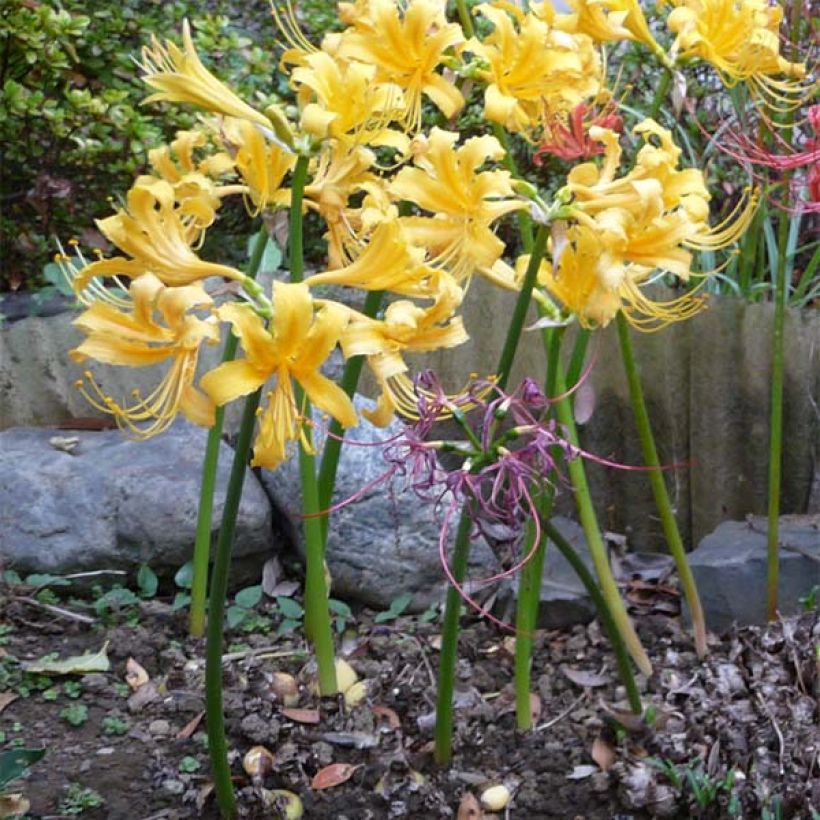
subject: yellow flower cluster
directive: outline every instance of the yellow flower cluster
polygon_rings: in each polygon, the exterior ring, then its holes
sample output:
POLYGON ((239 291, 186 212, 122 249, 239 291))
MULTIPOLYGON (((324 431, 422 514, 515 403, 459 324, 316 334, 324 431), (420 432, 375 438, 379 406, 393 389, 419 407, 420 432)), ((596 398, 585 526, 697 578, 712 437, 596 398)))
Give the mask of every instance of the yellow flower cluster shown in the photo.
POLYGON ((606 145, 603 166, 588 162, 574 167, 568 176, 566 190, 573 196, 571 219, 553 251, 553 265, 544 265, 539 281, 587 326, 605 326, 621 309, 633 325, 645 330, 658 329, 693 314, 703 307, 703 300, 692 292, 670 302, 658 304, 640 290, 655 272, 669 273, 686 282, 691 274, 692 250, 718 249, 734 242, 747 228, 756 207, 756 195, 750 195, 723 224, 713 228, 708 225, 709 196, 701 170, 678 168, 681 150, 674 144, 671 133, 652 120, 645 120, 633 129, 644 141, 631 170, 623 176, 618 173, 621 157, 617 133, 593 126, 591 136, 606 145))
MULTIPOLYGON (((143 52, 142 69, 153 100, 194 105, 205 112, 200 126, 150 153, 151 173, 138 177, 118 212, 97 224, 118 253, 108 258, 61 260, 86 311, 75 322, 88 337, 72 355, 130 367, 166 362, 167 372, 150 396, 116 402, 89 376, 82 387, 89 399, 137 435, 151 435, 168 426, 178 412, 203 426, 212 423, 214 408, 267 385, 254 450, 254 464, 273 468, 285 458, 288 442, 307 438, 297 384, 313 404, 348 427, 357 423, 351 399, 320 370, 337 347, 345 357, 365 356, 382 392, 372 419, 385 424, 395 410, 411 412, 414 399, 404 354, 457 346, 468 338, 459 310, 471 278, 477 274, 503 288, 517 289, 526 257, 509 261, 496 230, 499 220, 533 204, 518 193, 510 171, 501 167, 506 152, 496 136, 461 137, 457 118, 475 86, 483 94, 486 119, 533 140, 555 119, 607 98, 597 41, 626 36, 655 46, 636 0, 573 0, 573 14, 556 16, 549 2, 531 3, 529 12, 501 0, 476 7, 488 34, 466 37, 461 25, 447 20, 441 0, 357 0, 338 4, 344 31, 328 34, 317 48, 299 32, 290 4, 273 12, 287 46, 281 58, 297 102, 294 112, 271 106, 261 111, 241 99, 201 63, 186 23, 180 46, 155 40, 143 52), (252 216, 290 207, 299 194, 303 212, 317 213, 326 229, 327 265, 301 282, 276 282, 269 294, 234 267, 204 260, 199 251, 225 197, 242 197, 252 216), (200 345, 215 344, 226 324, 238 338, 244 356, 196 379, 200 345), (327 285, 387 293, 384 313, 373 318, 318 291, 327 285), (211 278, 227 279, 240 300, 215 305, 211 278), (440 125, 425 131, 421 126, 424 106, 436 113, 440 125)), ((606 147, 602 167, 590 162, 572 168, 563 192, 563 229, 555 229, 551 262, 542 264, 540 299, 555 298, 585 324, 604 325, 622 308, 636 325, 656 326, 688 315, 701 304, 694 296, 666 305, 653 305, 639 289, 659 270, 687 279, 693 249, 726 245, 745 227, 749 208, 730 227, 708 228, 708 195, 700 171, 678 169, 680 153, 669 133, 650 120, 636 129, 645 141, 630 172, 619 176, 620 150, 616 133, 595 126, 588 134, 606 147)))

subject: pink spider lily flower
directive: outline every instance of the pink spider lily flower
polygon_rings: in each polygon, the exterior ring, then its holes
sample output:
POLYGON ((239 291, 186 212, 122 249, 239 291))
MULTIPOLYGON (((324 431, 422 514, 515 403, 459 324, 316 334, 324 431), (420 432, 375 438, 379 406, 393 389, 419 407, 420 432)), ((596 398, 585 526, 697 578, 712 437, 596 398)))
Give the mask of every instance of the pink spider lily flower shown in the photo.
MULTIPOLYGON (((558 421, 547 416, 550 405, 560 397, 548 399, 534 380, 527 378, 512 393, 501 390, 492 380, 475 380, 458 396, 447 395, 435 374, 427 370, 416 377, 413 384, 417 400, 416 418, 398 435, 385 442, 383 453, 388 469, 353 496, 332 507, 327 513, 349 504, 381 482, 403 477, 405 486, 423 500, 434 503, 442 513, 439 553, 445 574, 468 604, 502 628, 511 629, 475 602, 453 576, 447 553, 450 522, 460 509, 469 510, 473 525, 473 538, 483 534, 492 544, 499 531, 505 533, 505 543, 517 543, 527 521, 534 520, 538 531, 534 544, 526 555, 499 555, 504 569, 493 576, 473 582, 473 586, 489 584, 519 571, 533 555, 540 540, 536 499, 546 487, 567 485, 561 470, 563 464, 578 457, 621 469, 645 469, 621 464, 594 455, 568 442, 558 421), (454 419, 464 434, 455 439, 443 439, 442 419, 454 419)), ((586 372, 571 393, 585 380, 586 372)))

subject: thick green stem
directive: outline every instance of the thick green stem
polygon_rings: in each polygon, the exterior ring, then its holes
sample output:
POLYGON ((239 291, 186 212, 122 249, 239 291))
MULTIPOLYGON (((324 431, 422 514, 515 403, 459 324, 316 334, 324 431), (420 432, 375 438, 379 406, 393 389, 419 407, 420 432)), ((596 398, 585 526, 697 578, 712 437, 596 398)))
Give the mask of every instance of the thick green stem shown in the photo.
POLYGON ((541 524, 544 536, 554 543, 580 579, 598 611, 600 620, 612 643, 620 676, 625 688, 630 707, 635 714, 642 714, 642 704, 630 662, 628 651, 611 613, 610 609, 593 576, 571 545, 549 521, 543 520, 541 524))
MULTIPOLYGON (((514 683, 516 703, 516 723, 519 730, 526 731, 532 728, 533 720, 530 698, 533 636, 536 626, 540 600, 541 582, 548 541, 542 528, 539 543, 534 554, 521 570, 516 603, 516 626, 514 672, 514 683)), ((553 493, 549 490, 539 503, 539 516, 548 521, 551 514, 553 493)), ((525 555, 532 549, 537 528, 533 519, 529 519, 527 527, 523 550, 525 555)))
POLYGON ((636 364, 627 319, 621 310, 617 316, 617 327, 623 363, 627 377, 633 413, 638 431, 645 465, 650 468, 648 474, 655 502, 669 549, 675 562, 680 580, 691 613, 696 653, 703 658, 707 651, 705 619, 695 581, 688 560, 660 466, 660 462, 636 364))
MULTIPOLYGON (((436 720, 434 732, 434 759, 440 765, 448 765, 452 758, 452 739, 454 719, 454 707, 453 700, 455 685, 455 670, 458 653, 459 620, 461 612, 461 594, 454 586, 450 586, 447 591, 443 626, 438 683, 436 698, 436 720)), ((456 536, 451 564, 451 573, 460 584, 465 577, 468 564, 472 523, 469 511, 465 509, 462 513, 456 536)))
POLYGON ((261 390, 257 390, 246 400, 235 450, 233 465, 229 479, 211 579, 209 615, 207 629, 205 686, 206 694, 206 717, 209 752, 216 800, 223 818, 229 819, 235 817, 236 809, 229 763, 223 711, 222 682, 222 665, 224 616, 232 549, 237 517, 261 390))
POLYGON ((785 213, 781 213, 778 234, 777 280, 775 284, 775 307, 772 340, 772 367, 770 409, 769 472, 768 481, 767 573, 767 618, 772 621, 777 617, 779 578, 779 522, 782 458, 783 396, 784 372, 784 331, 787 284, 786 280, 787 260, 786 262, 789 221, 785 213))
POLYGON ((466 37, 471 39, 475 34, 475 28, 467 5, 466 0, 456 0, 455 4, 461 25, 462 28, 466 37))
MULTIPOLYGON (((499 123, 494 122, 491 126, 494 134, 504 149, 505 153, 503 162, 513 178, 520 179, 516 162, 511 150, 510 142, 507 133, 499 123)), ((523 249, 525 253, 531 253, 533 249, 533 222, 528 210, 518 210, 516 214, 523 249)))
MULTIPOLYGON (((604 598, 611 612, 613 619, 637 666, 645 674, 651 674, 652 666, 628 615, 610 567, 606 548, 598 524, 593 505, 582 457, 576 457, 568 461, 567 469, 573 488, 580 520, 604 598)), ((569 397, 565 397, 556 402, 557 415, 564 428, 566 438, 575 448, 580 445, 569 397)), ((558 365, 556 377, 556 386, 560 395, 567 391, 562 367, 558 365)))
MULTIPOLYGON (((323 525, 319 517, 321 506, 312 443, 313 433, 309 428, 304 431, 304 438, 300 439, 299 456, 306 568, 305 589, 305 630, 313 645, 317 663, 320 695, 326 696, 337 693, 334 646, 331 620, 328 605, 328 587, 325 574, 324 539, 323 525)), ((289 236, 289 265, 291 282, 302 282, 304 270, 302 202, 308 167, 309 158, 303 155, 298 158, 293 174, 291 189, 291 202, 289 236)), ((311 406, 300 386, 296 385, 294 391, 296 401, 304 418, 311 419, 311 406)))
POLYGON ((532 249, 529 262, 510 321, 504 345, 500 356, 497 374, 497 384, 503 391, 508 381, 530 303, 533 290, 549 236, 549 226, 540 224, 532 249))
MULTIPOLYGON (((215 421, 208 434, 202 476, 196 533, 192 564, 193 570, 189 619, 189 634, 194 637, 200 637, 204 634, 206 617, 207 580, 210 551, 213 502, 219 451, 224 421, 224 408, 220 406, 215 410, 215 421)), ((246 274, 253 279, 257 275, 268 239, 267 231, 263 227, 256 236, 246 274)), ((226 340, 222 362, 232 361, 235 357, 238 343, 238 338, 231 333, 226 340)))
MULTIPOLYGON (((315 515, 321 510, 314 455, 303 445, 300 449, 299 457, 303 512, 305 516, 303 530, 305 542, 306 564, 305 595, 305 625, 312 642, 317 663, 319 688, 321 696, 333 695, 338 691, 335 666, 335 654, 332 627, 328 604, 328 589, 325 575, 324 538, 321 519, 315 515)), ((300 401, 302 390, 297 390, 297 401, 300 401)), ((305 434, 312 439, 312 432, 306 429, 305 434)))
POLYGON ((672 77, 672 73, 669 68, 664 68, 654 97, 647 115, 648 118, 656 118, 665 99, 671 83, 672 77))
MULTIPOLYGON (((434 758, 440 764, 449 764, 452 755, 453 707, 452 700, 455 684, 455 672, 461 604, 460 592, 454 587, 449 587, 446 599, 439 672, 437 698, 434 758)), ((508 380, 524 324, 541 261, 549 234, 548 226, 540 225, 531 256, 510 322, 496 374, 499 387, 504 389, 508 380)), ((469 559, 471 521, 470 510, 465 506, 462 512, 457 532, 451 569, 454 578, 460 585, 464 579, 469 559)))
MULTIPOLYGON (((538 616, 543 568, 548 543, 543 533, 536 551, 521 571, 516 606, 516 631, 514 669, 514 684, 516 699, 516 720, 518 729, 524 731, 531 729, 533 722, 530 699, 533 638, 538 616)), ((551 328, 546 341, 548 357, 546 381, 546 392, 548 396, 555 395, 555 375, 565 328, 551 328)), ((553 487, 556 476, 554 470, 546 479, 546 489, 536 501, 540 520, 549 520, 554 496, 553 487)), ((525 556, 531 551, 536 530, 532 518, 528 523, 524 549, 525 556)))
MULTIPOLYGON (((321 461, 318 480, 320 509, 325 510, 330 506, 343 442, 342 439, 343 427, 337 420, 333 419, 329 427, 329 434, 326 439, 321 461)), ((354 356, 347 360, 339 385, 351 398, 356 391, 365 361, 365 356, 354 356)), ((382 291, 371 291, 367 293, 362 313, 369 317, 374 317, 381 307, 384 295, 382 291)), ((329 515, 321 518, 323 531, 326 537, 329 515)))

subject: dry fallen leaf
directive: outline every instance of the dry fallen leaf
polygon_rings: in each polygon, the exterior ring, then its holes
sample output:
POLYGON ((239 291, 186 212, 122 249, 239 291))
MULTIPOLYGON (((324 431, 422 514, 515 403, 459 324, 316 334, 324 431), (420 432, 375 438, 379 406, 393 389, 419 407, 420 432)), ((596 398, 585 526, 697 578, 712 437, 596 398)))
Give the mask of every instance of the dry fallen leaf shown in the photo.
POLYGON ((534 724, 540 720, 542 712, 542 702, 540 696, 534 692, 530 692, 529 697, 531 719, 534 724))
POLYGON ((137 713, 150 704, 160 699, 161 696, 153 682, 150 681, 134 691, 127 701, 128 708, 131 713, 137 713))
POLYGON ((133 658, 129 657, 126 663, 126 672, 125 679, 130 688, 135 691, 148 682, 150 678, 146 670, 133 658))
POLYGON ((598 765, 602 771, 606 772, 611 768, 616 759, 615 748, 600 735, 594 740, 591 751, 591 757, 598 765))
POLYGON ((386 719, 389 727, 395 730, 401 728, 401 722, 397 713, 392 709, 388 707, 380 705, 375 705, 371 707, 372 713, 377 717, 386 719))
POLYGON ((0 693, 0 713, 9 705, 18 698, 17 694, 10 692, 0 693))
POLYGON ((243 759, 243 768, 250 777, 260 780, 267 776, 273 769, 275 762, 274 756, 266 747, 257 745, 251 748, 245 755, 243 759))
POLYGON ((456 820, 480 820, 483 816, 483 812, 477 799, 472 793, 468 792, 463 795, 460 802, 456 818, 456 820))
POLYGON ((261 792, 263 800, 267 806, 276 812, 275 816, 283 818, 285 820, 298 820, 304 815, 304 810, 302 802, 298 795, 292 792, 285 790, 272 790, 262 789, 261 792))
POLYGON ((319 770, 313 778, 311 782, 311 788, 315 790, 320 790, 335 787, 349 780, 355 772, 362 764, 357 765, 342 763, 335 763, 327 766, 319 770))
POLYGON ((30 807, 30 802, 24 797, 22 793, 7 793, 0 796, 0 817, 5 818, 18 817, 28 814, 30 807))
POLYGON ((599 771, 598 767, 591 765, 585 764, 581 765, 575 766, 571 773, 567 775, 567 779, 576 780, 584 779, 591 776, 599 771))
POLYGON ((307 724, 318 724, 320 721, 320 714, 319 710, 302 708, 283 708, 281 712, 283 716, 300 723, 307 724))
POLYGON ((610 678, 606 675, 588 671, 571 668, 565 665, 561 665, 560 670, 564 676, 577 685, 582 687, 589 688, 604 686, 610 682, 610 678))
POLYGON ((205 712, 203 711, 198 714, 192 719, 177 733, 176 738, 179 739, 189 739, 194 733, 203 719, 205 712))
POLYGON ((53 660, 47 657, 42 658, 38 661, 22 664, 24 671, 34 674, 52 675, 85 674, 96 672, 107 672, 110 668, 110 662, 107 655, 108 640, 101 650, 95 653, 86 653, 61 660, 53 660))

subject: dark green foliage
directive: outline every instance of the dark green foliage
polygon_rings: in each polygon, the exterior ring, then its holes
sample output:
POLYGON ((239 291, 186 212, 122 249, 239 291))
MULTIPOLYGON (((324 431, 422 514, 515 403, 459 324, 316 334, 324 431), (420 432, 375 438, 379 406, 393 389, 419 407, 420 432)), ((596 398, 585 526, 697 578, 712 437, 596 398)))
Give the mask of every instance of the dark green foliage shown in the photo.
MULTIPOLYGON (((42 285, 41 271, 56 249, 54 239, 79 238, 85 247, 104 247, 103 239, 93 228, 93 219, 107 216, 129 187, 135 175, 146 169, 148 150, 172 139, 175 132, 195 124, 197 114, 190 108, 160 104, 141 105, 147 93, 135 61, 152 33, 179 41, 182 19, 189 18, 203 62, 247 99, 263 107, 288 92, 285 83, 277 77, 276 30, 264 4, 239 4, 224 0, 171 0, 121 0, 117 3, 90 4, 83 0, 5 0, 0 6, 0 257, 0 291, 42 285)), ((328 24, 334 10, 332 4, 309 2, 304 25, 312 34, 328 24)))

